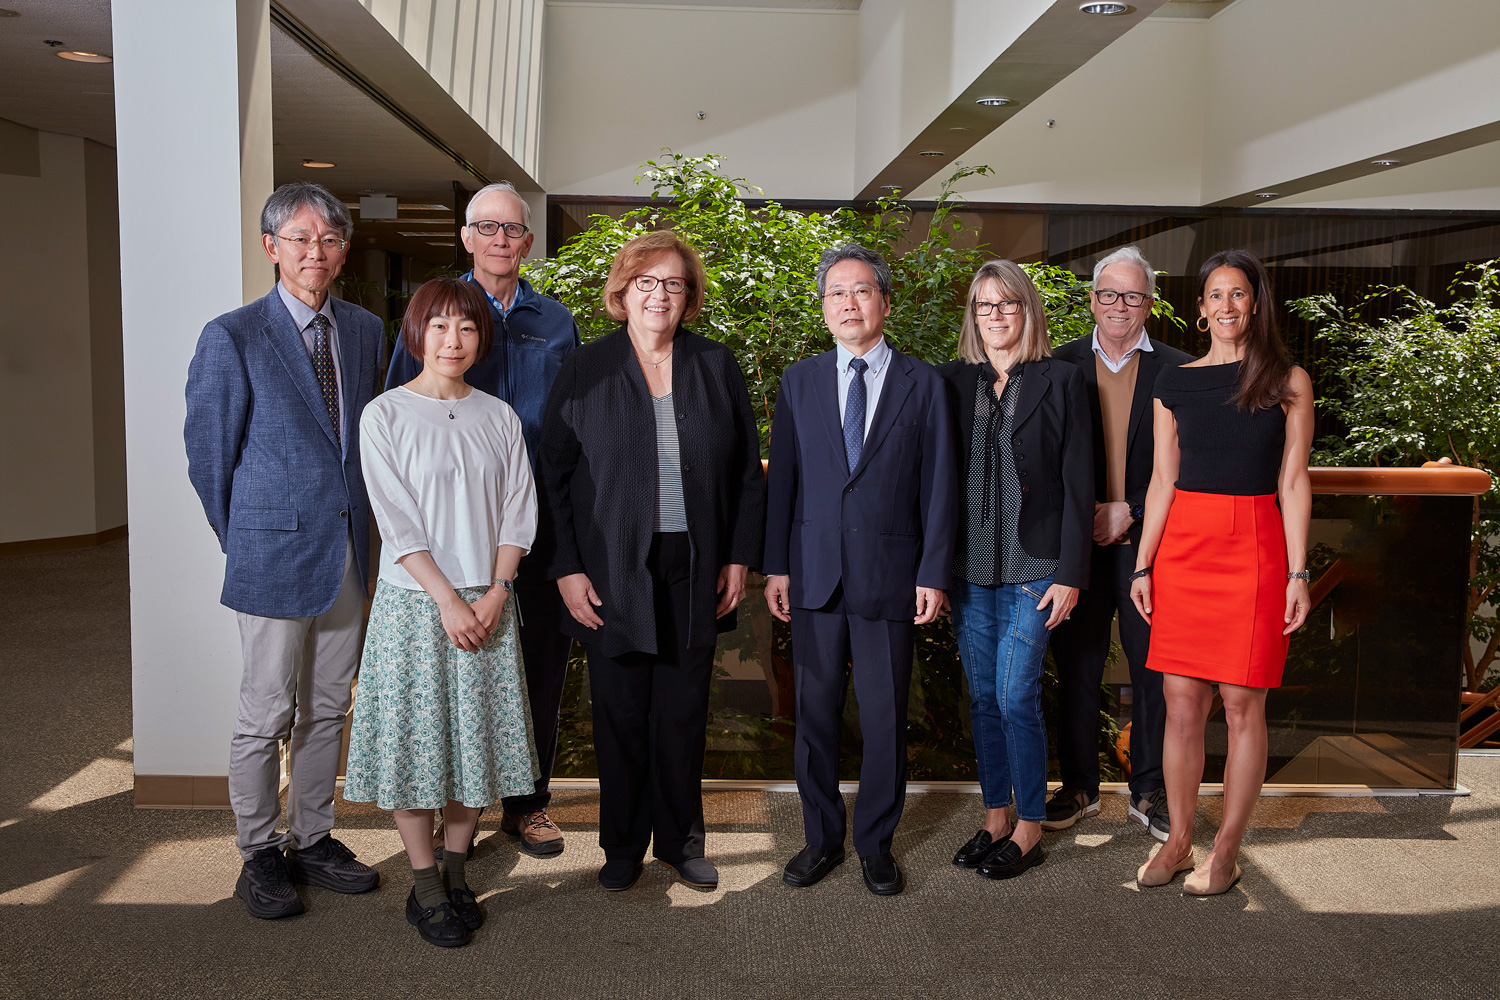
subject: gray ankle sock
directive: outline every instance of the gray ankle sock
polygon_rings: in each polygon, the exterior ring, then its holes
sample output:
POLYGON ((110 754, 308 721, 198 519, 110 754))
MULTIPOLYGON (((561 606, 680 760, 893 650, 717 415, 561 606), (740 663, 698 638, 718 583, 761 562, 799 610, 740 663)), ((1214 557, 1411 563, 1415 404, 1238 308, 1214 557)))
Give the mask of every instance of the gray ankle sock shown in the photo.
POLYGON ((465 873, 466 853, 445 850, 443 865, 443 880, 448 890, 466 889, 465 873))
POLYGON ((415 882, 415 894, 418 902, 422 907, 432 909, 449 901, 437 865, 425 868, 413 870, 415 882))

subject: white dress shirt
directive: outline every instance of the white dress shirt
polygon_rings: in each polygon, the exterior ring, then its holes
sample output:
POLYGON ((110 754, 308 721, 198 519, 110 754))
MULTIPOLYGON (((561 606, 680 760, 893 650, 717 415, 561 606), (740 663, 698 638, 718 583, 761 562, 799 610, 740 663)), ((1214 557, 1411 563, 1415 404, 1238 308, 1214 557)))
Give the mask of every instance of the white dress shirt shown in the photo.
POLYGON ((1097 325, 1092 333, 1092 349, 1112 373, 1118 374, 1130 360, 1133 355, 1140 351, 1150 352, 1154 349, 1146 332, 1143 328, 1136 344, 1126 351, 1119 362, 1114 361, 1101 347, 1097 325))
MULTIPOLYGON (((893 352, 883 337, 862 356, 868 367, 864 375, 867 396, 864 431, 867 437, 873 421, 884 380, 893 352)), ((848 391, 853 377, 848 363, 856 356, 840 342, 836 347, 837 354, 839 419, 842 427, 847 406, 848 391)))
POLYGON ((423 589, 397 559, 426 549, 452 587, 487 587, 492 583, 498 545, 514 545, 527 552, 533 543, 537 520, 536 492, 519 419, 508 404, 476 388, 462 400, 437 400, 401 386, 382 394, 365 407, 360 424, 360 454, 370 501, 383 540, 378 578, 409 590, 423 589))

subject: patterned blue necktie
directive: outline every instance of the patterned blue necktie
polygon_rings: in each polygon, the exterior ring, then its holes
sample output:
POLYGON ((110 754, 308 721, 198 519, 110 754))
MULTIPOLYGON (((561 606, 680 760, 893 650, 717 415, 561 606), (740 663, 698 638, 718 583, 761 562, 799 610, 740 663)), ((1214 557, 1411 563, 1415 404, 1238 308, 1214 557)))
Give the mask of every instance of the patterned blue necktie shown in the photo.
POLYGON ((311 360, 324 402, 329 414, 336 442, 341 443, 337 378, 331 354, 329 339, 330 323, 325 314, 317 313, 310 323, 314 334, 311 360))
POLYGON ((843 426, 843 431, 848 469, 852 473, 860 460, 865 432, 865 420, 867 405, 867 389, 863 375, 869 365, 861 358, 854 358, 848 363, 852 376, 847 395, 843 426))

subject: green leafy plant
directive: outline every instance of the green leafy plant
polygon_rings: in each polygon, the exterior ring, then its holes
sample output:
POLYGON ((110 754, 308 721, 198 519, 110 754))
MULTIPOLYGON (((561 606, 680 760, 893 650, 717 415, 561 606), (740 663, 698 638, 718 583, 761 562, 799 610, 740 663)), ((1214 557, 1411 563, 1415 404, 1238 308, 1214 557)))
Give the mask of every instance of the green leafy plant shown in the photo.
POLYGON ((1348 429, 1347 437, 1324 437, 1313 456, 1314 464, 1407 465, 1449 457, 1456 464, 1482 469, 1491 475, 1492 489, 1477 503, 1470 552, 1469 635, 1485 645, 1476 658, 1468 641, 1463 648, 1468 690, 1482 689, 1500 651, 1500 619, 1491 603, 1500 574, 1500 521, 1494 516, 1500 498, 1500 360, 1500 259, 1467 267, 1453 283, 1454 303, 1442 308, 1402 286, 1375 286, 1350 308, 1342 307, 1331 294, 1316 295, 1287 303, 1294 313, 1316 325, 1316 336, 1327 345, 1327 355, 1317 370, 1318 406, 1348 429), (1377 305, 1389 307, 1389 315, 1369 317, 1377 305))

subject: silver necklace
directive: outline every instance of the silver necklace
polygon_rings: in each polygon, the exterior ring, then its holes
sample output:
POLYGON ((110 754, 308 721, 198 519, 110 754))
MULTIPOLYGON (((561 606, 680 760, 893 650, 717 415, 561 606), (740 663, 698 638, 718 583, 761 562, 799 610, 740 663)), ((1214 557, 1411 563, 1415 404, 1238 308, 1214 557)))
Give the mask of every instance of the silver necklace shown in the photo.
POLYGON ((660 366, 671 361, 673 354, 673 349, 669 348, 667 354, 659 361, 654 362, 645 357, 637 350, 637 359, 651 365, 654 370, 659 370, 660 366))
POLYGON ((456 407, 468 397, 461 397, 453 402, 452 407, 448 406, 446 401, 419 389, 415 391, 420 395, 438 402, 448 411, 448 416, 450 420, 456 420, 456 407))

